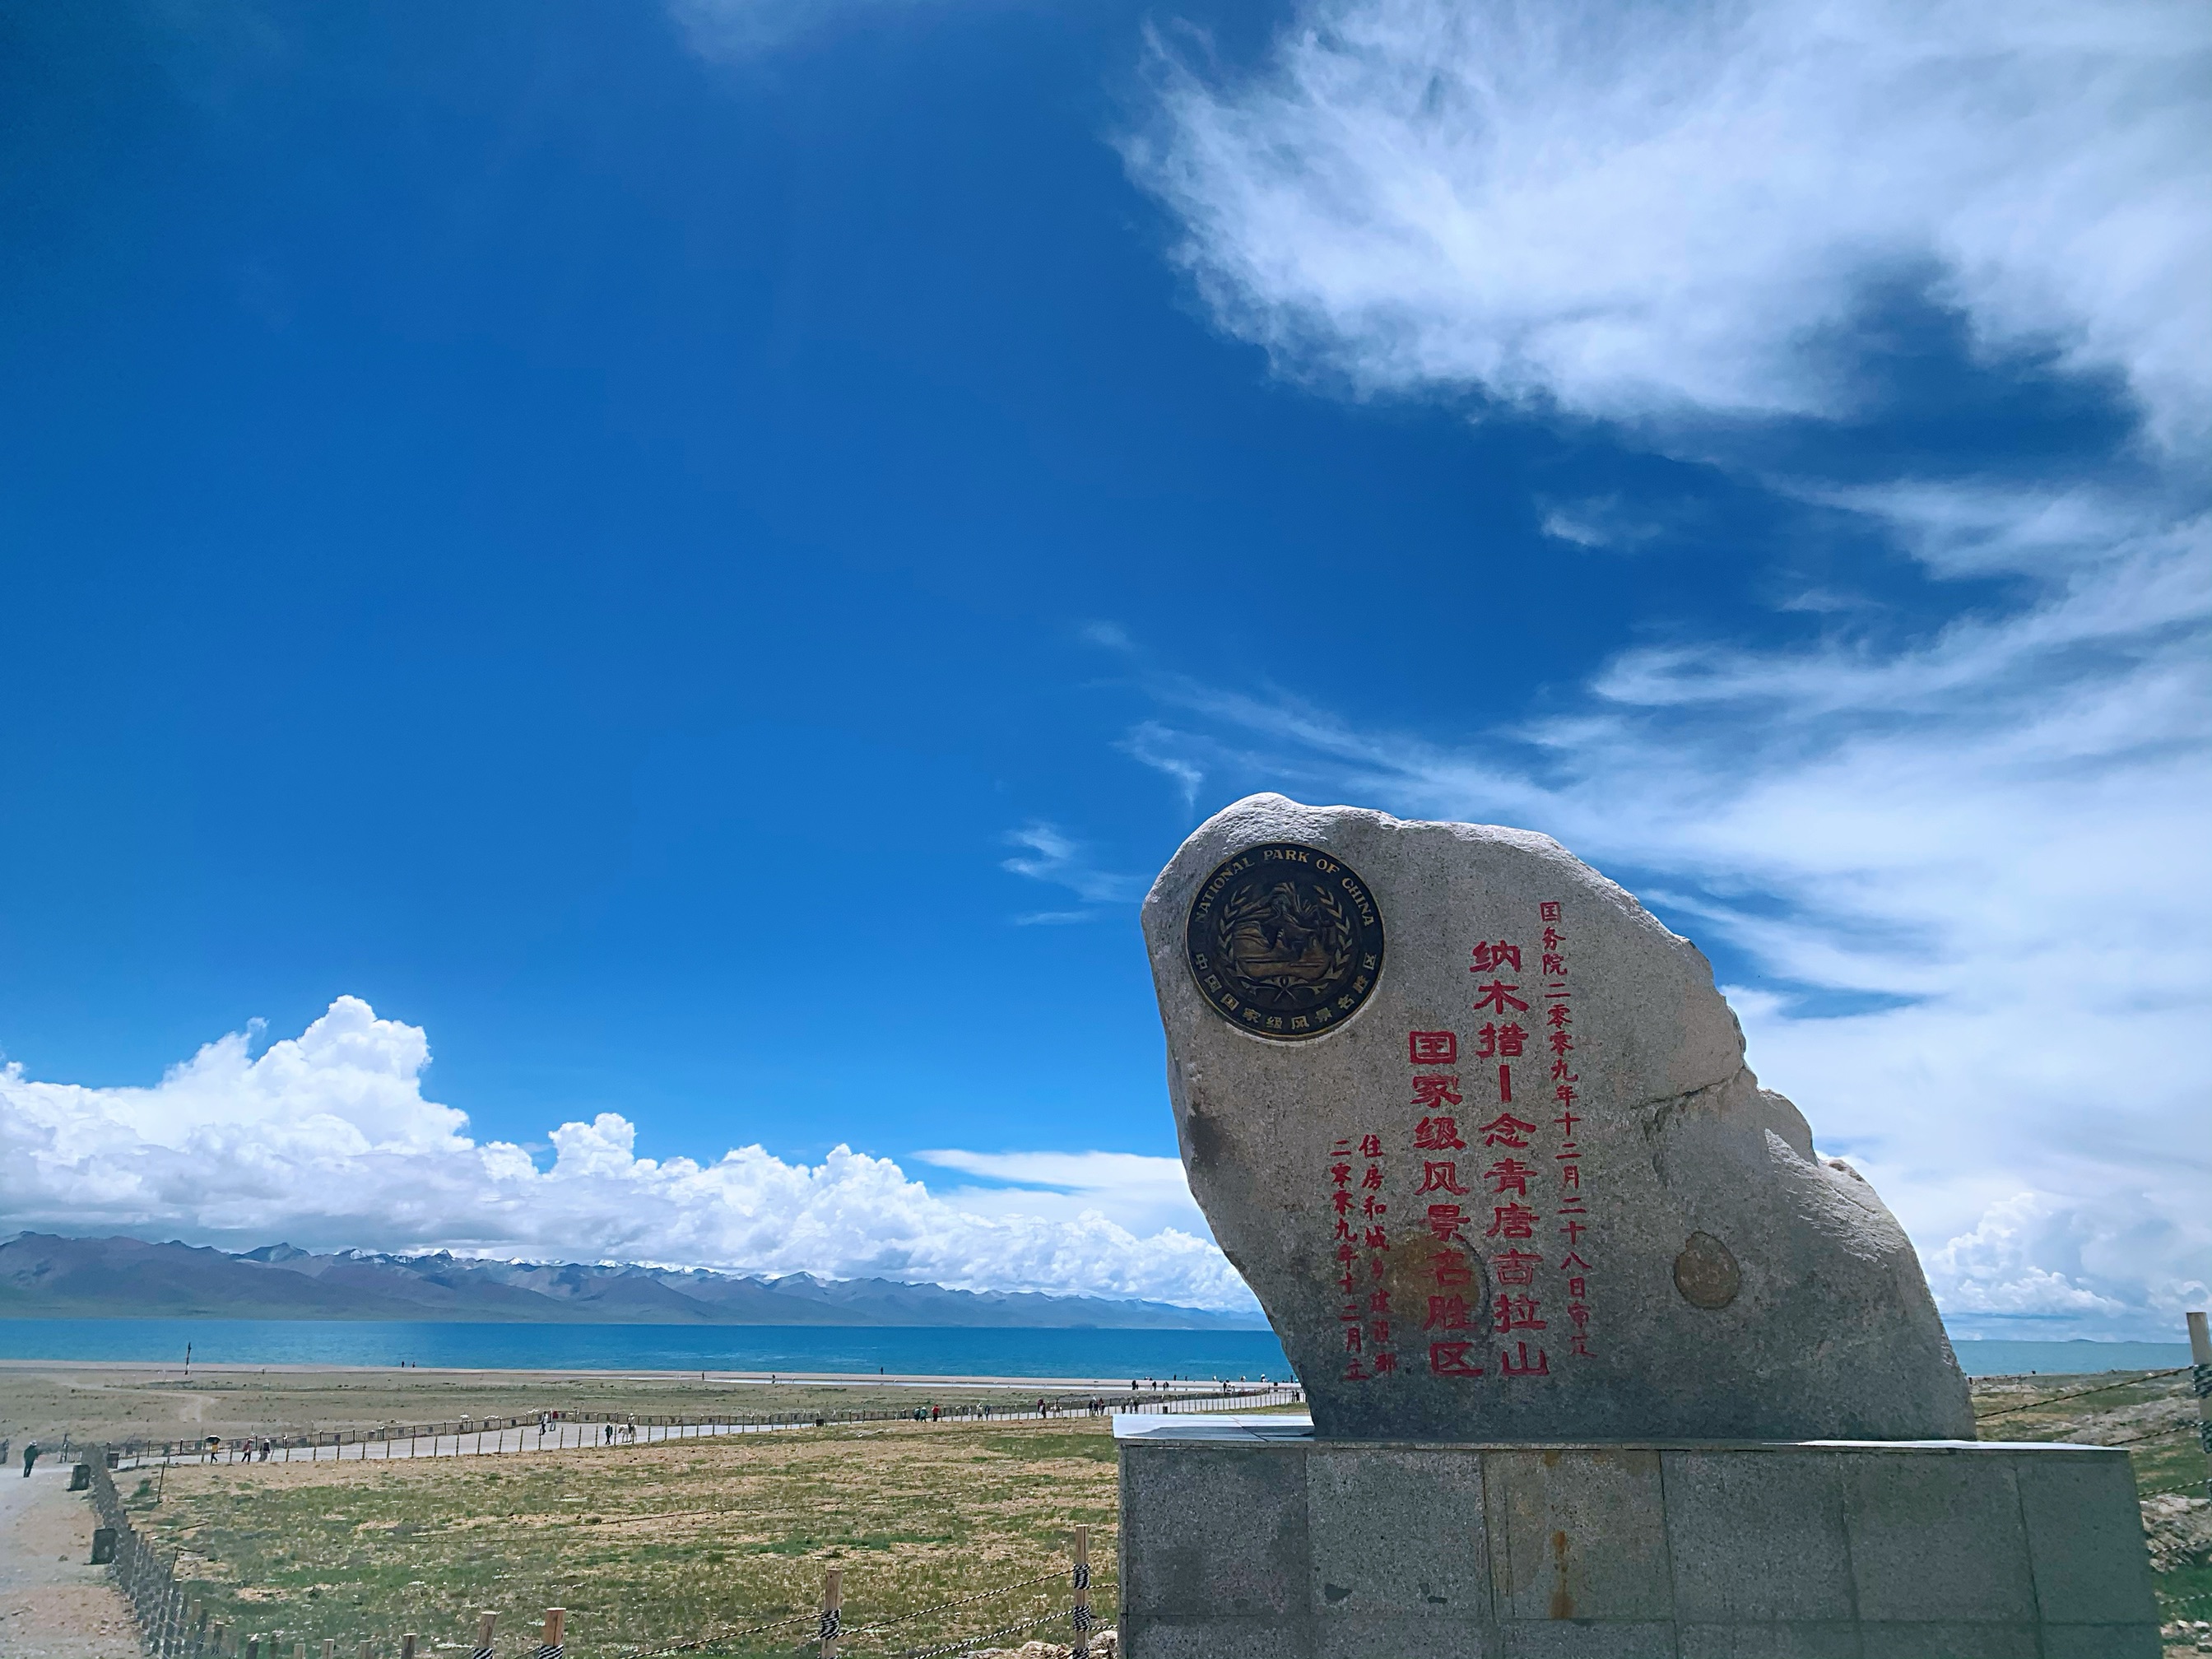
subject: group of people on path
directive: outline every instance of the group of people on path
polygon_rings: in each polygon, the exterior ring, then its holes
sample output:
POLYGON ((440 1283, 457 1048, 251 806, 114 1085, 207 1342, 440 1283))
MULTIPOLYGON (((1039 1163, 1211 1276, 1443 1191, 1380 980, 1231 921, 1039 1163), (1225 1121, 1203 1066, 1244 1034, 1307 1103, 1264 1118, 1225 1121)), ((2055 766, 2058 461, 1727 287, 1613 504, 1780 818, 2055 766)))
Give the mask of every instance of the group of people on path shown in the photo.
POLYGON ((229 1462, 268 1462, 275 1448, 275 1442, 269 1438, 256 1439, 250 1437, 226 1442, 221 1437, 210 1435, 203 1443, 203 1461, 210 1463, 226 1461, 223 1455, 227 1446, 229 1462))

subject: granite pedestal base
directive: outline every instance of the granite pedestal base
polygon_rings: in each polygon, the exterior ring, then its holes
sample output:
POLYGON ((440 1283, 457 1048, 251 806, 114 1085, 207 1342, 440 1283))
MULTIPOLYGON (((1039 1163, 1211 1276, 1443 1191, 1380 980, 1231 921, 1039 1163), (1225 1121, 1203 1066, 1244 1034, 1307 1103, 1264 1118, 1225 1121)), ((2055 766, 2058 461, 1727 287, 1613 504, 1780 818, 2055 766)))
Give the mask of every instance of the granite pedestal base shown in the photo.
POLYGON ((2095 1447, 1944 1442, 1483 1445, 1322 1441, 1299 1419, 1202 1423, 1129 1416, 1117 1419, 1121 1479, 1119 1629, 1129 1659, 2158 1659, 2160 1644, 2134 1480, 2125 1452, 2095 1447))

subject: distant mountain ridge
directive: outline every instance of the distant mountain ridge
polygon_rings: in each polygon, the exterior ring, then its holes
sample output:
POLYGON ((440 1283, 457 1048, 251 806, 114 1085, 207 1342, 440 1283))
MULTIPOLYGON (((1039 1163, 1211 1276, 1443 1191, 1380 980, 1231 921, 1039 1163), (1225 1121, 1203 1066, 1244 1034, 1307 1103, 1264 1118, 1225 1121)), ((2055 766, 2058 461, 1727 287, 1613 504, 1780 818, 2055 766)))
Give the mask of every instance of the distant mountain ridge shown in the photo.
POLYGON ((25 1232, 0 1243, 0 1317, 209 1317, 585 1323, 1196 1329, 1265 1328, 1263 1321, 1152 1302, 1021 1292, 971 1291, 881 1279, 826 1280, 803 1274, 771 1278, 628 1265, 516 1262, 457 1257, 447 1252, 411 1256, 350 1251, 319 1255, 280 1243, 240 1253, 125 1237, 76 1238, 25 1232))

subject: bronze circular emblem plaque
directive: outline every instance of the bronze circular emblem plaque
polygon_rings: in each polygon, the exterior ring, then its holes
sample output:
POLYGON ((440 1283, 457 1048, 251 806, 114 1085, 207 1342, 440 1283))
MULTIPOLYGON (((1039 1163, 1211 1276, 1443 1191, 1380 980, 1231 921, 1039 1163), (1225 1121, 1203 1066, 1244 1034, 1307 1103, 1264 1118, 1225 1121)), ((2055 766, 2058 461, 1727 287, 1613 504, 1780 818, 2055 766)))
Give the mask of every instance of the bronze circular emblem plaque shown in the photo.
POLYGON ((1295 1041, 1322 1036, 1351 1018, 1364 1004, 1379 980, 1384 955, 1384 931, 1378 908, 1366 884, 1342 862, 1310 846, 1273 842, 1248 848, 1218 866, 1203 884, 1191 906, 1186 929, 1186 958, 1200 994, 1221 1018, 1265 1039, 1295 1041))

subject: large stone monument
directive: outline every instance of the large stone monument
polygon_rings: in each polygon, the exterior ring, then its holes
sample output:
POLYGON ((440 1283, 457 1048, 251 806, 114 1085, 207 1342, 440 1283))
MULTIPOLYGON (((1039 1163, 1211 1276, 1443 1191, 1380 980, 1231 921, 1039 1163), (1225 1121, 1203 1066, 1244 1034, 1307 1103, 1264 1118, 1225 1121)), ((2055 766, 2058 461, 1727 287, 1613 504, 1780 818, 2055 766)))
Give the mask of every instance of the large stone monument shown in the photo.
POLYGON ((1189 1182, 1222 1246, 1257 1293, 1308 1392, 1311 1425, 1127 1426, 1123 1438, 1122 1630, 1131 1659, 1305 1655, 1904 1656, 2155 1656, 2156 1628, 2126 1454, 2101 1449, 1977 1445, 1967 1392, 1908 1239, 1860 1176, 1818 1155, 1804 1117, 1747 1069, 1741 1032, 1698 951, 1547 837, 1501 828, 1412 821, 1264 795, 1237 803, 1195 831, 1154 884, 1143 916, 1168 1042, 1170 1093, 1189 1182))

